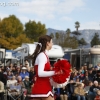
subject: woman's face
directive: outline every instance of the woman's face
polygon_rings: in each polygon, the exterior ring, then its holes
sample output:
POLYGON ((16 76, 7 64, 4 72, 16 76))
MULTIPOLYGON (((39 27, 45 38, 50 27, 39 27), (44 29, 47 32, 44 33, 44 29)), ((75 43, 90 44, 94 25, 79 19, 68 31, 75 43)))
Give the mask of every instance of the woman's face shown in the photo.
POLYGON ((52 40, 52 38, 50 42, 47 42, 47 50, 50 50, 51 49, 53 44, 52 40))
POLYGON ((90 84, 89 82, 89 86, 92 86, 93 85, 92 81, 90 84))
POLYGON ((11 75, 11 72, 9 70, 8 75, 11 75))
POLYGON ((22 78, 20 77, 18 77, 18 81, 22 81, 22 78))
POLYGON ((82 65, 81 69, 84 70, 84 67, 82 65))
POLYGON ((78 79, 77 77, 76 82, 79 82, 79 78, 78 79))
POLYGON ((15 80, 15 76, 14 77, 13 75, 12 80, 15 80))

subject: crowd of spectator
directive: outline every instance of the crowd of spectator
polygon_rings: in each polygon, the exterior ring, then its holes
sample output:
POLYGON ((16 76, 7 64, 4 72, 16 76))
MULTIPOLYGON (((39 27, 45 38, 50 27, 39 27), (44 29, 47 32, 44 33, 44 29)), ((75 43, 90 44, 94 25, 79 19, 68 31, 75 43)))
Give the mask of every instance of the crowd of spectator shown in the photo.
MULTIPOLYGON (((99 98, 100 96, 100 64, 98 64, 95 66, 90 68, 86 65, 84 65, 79 69, 76 68, 78 67, 73 67, 72 66, 71 71, 72 69, 70 79, 67 85, 61 88, 57 88, 53 87, 54 97, 55 95, 55 100, 98 100, 95 98, 99 98)), ((0 96, 1 100, 3 100, 4 96, 4 91, 13 85, 17 85, 16 84, 21 86, 23 92, 24 98, 25 100, 26 95, 31 93, 31 89, 34 85, 34 83, 36 79, 34 69, 34 67, 29 67, 29 64, 27 60, 25 61, 25 65, 20 64, 20 65, 15 64, 11 64, 8 66, 1 66, 0 69, 0 96)))
MULTIPOLYGON (((13 66, 13 64, 8 65, 10 66, 7 66, 3 67, 5 66, 0 66, 0 99, 3 100, 4 100, 4 95, 6 89, 7 91, 11 89, 15 89, 15 87, 19 85, 20 87, 21 85, 21 90, 23 93, 23 97, 25 100, 26 95, 31 93, 31 89, 34 85, 35 77, 34 67, 29 67, 29 64, 27 60, 25 61, 25 65, 19 64, 21 65, 17 65, 16 62, 13 66)), ((19 88, 16 88, 17 91, 19 88)), ((12 91, 12 93, 14 93, 14 91, 12 91)), ((11 92, 11 91, 10 90, 9 94, 11 92)), ((7 98, 9 98, 8 96, 7 98)))
POLYGON ((72 70, 69 83, 65 86, 62 88, 54 88, 54 91, 56 100, 100 100, 100 64, 98 64, 95 66, 90 68, 85 64, 79 69, 76 68, 78 67, 72 67, 72 69, 70 70, 72 70))

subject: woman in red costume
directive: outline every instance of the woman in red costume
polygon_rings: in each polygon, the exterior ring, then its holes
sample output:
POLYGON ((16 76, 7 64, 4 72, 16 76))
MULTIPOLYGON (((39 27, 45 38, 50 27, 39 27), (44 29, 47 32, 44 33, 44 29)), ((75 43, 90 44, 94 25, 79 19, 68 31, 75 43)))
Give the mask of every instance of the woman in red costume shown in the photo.
POLYGON ((59 72, 57 73, 54 72, 56 71, 50 71, 50 64, 49 59, 47 55, 48 51, 52 48, 53 43, 52 42, 52 38, 50 36, 46 35, 40 37, 35 50, 32 56, 33 58, 33 64, 36 74, 36 81, 32 89, 32 93, 31 97, 33 97, 33 100, 54 100, 53 94, 52 91, 52 87, 50 83, 50 77, 56 74, 59 74, 59 72))

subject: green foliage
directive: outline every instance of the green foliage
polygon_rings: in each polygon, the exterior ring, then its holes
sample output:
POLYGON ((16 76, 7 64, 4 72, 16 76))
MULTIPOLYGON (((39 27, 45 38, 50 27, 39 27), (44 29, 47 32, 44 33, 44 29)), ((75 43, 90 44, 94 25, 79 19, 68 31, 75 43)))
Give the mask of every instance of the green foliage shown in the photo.
POLYGON ((54 38, 54 34, 52 32, 50 35, 52 38, 53 40, 54 38))
POLYGON ((100 40, 99 35, 100 34, 96 33, 95 34, 91 41, 91 47, 95 45, 100 45, 100 40))
POLYGON ((76 20, 75 25, 76 30, 78 33, 78 28, 80 27, 80 23, 77 21, 76 20))
POLYGON ((82 46, 87 44, 87 42, 83 39, 85 38, 81 38, 81 39, 77 41, 80 43, 78 44, 82 46))
POLYGON ((9 37, 9 38, 4 36, 0 39, 0 43, 1 47, 3 47, 7 49, 15 49, 20 46, 21 46, 22 43, 33 43, 33 41, 32 41, 28 38, 27 38, 25 34, 20 34, 20 35, 15 38, 16 37, 9 37))
MULTIPOLYGON (((18 18, 17 19, 15 15, 10 15, 9 17, 5 18, 1 21, 0 28, 0 33, 4 33, 2 34, 9 38, 12 37, 16 37, 20 34, 23 33, 23 25, 18 18)), ((3 35, 1 34, 0 34, 1 36, 3 35)))
POLYGON ((72 36, 77 39, 78 42, 78 36, 82 34, 78 31, 78 28, 80 25, 79 26, 77 25, 79 22, 74 23, 76 24, 75 27, 77 27, 77 31, 70 32, 74 35, 72 36))
POLYGON ((56 32, 55 35, 56 39, 59 39, 60 36, 58 32, 56 32))
POLYGON ((55 34, 55 39, 56 39, 55 43, 59 45, 59 41, 60 35, 57 31, 55 34))
POLYGON ((76 38, 72 37, 67 37, 64 41, 62 45, 61 43, 62 47, 65 47, 74 49, 78 47, 78 42, 76 38))
POLYGON ((23 34, 23 25, 18 18, 17 19, 15 15, 10 15, 9 17, 5 18, 4 19, 0 21, 0 46, 5 48, 8 49, 14 49, 21 45, 23 43, 29 42, 29 43, 34 41, 30 41, 30 39, 25 36, 27 35, 23 34))
POLYGON ((81 35, 81 33, 77 31, 73 31, 72 34, 73 34, 77 37, 79 35, 81 35))
POLYGON ((37 22, 37 23, 34 21, 30 21, 26 23, 25 26, 25 31, 24 31, 28 38, 32 39, 30 40, 38 41, 38 39, 40 36, 45 35, 47 30, 46 31, 45 24, 41 24, 41 22, 37 22))
POLYGON ((68 37, 69 37, 71 32, 72 31, 68 28, 66 31, 67 38, 68 37))
POLYGON ((56 33, 55 36, 56 38, 55 43, 63 47, 72 48, 74 49, 78 47, 78 42, 76 38, 74 37, 72 37, 69 35, 70 31, 69 29, 65 32, 69 32, 68 35, 70 36, 66 36, 67 33, 66 34, 64 33, 56 33))

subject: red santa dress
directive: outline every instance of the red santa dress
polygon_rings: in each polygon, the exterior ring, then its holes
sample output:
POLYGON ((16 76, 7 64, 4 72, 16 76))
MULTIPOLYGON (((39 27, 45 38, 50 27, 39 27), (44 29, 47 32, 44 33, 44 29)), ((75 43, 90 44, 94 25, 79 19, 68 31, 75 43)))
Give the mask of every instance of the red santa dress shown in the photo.
POLYGON ((37 78, 35 83, 32 89, 32 93, 31 97, 48 97, 49 95, 53 96, 52 89, 50 82, 50 77, 54 75, 55 71, 50 71, 50 63, 47 55, 46 52, 43 52, 39 54, 36 59, 34 69, 35 67, 36 77, 37 78))

